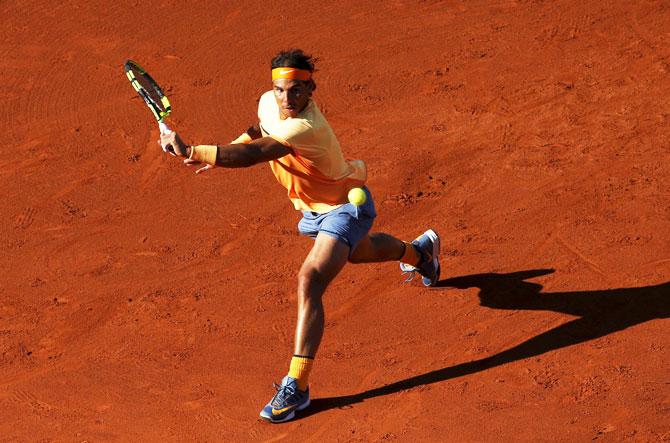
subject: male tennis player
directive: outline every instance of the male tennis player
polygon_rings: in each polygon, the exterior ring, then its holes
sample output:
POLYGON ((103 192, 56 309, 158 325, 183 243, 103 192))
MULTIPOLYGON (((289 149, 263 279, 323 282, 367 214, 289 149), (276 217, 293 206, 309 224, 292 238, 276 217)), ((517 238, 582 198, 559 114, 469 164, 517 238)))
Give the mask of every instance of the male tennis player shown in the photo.
POLYGON ((345 161, 339 144, 330 126, 311 97, 316 85, 312 77, 314 70, 313 58, 300 50, 281 51, 271 62, 272 89, 261 96, 258 108, 259 121, 229 145, 186 145, 177 133, 160 136, 162 146, 171 145, 176 155, 184 157, 186 165, 207 164, 195 172, 201 172, 214 166, 227 167, 247 167, 266 161, 280 184, 284 186, 296 210, 302 211, 302 219, 298 225, 299 233, 314 238, 314 244, 298 273, 297 304, 298 312, 293 356, 288 372, 271 401, 259 412, 262 418, 274 423, 287 421, 295 417, 295 412, 306 408, 310 402, 308 379, 324 330, 324 313, 322 297, 328 285, 348 262, 355 263, 400 261, 401 270, 413 274, 419 272, 426 287, 435 285, 439 277, 439 236, 432 230, 428 230, 409 244, 385 233, 369 233, 376 214, 372 195, 366 187, 366 169, 363 160, 345 161), (355 206, 347 201, 348 190, 362 186, 368 199, 361 205, 355 206))

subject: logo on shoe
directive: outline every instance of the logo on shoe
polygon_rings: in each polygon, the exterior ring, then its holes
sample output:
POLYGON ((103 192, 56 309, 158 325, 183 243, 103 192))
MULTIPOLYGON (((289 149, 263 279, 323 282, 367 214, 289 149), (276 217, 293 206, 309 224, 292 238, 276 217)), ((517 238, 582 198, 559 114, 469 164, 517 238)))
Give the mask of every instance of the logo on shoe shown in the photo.
POLYGON ((279 415, 288 411, 295 408, 298 405, 292 405, 287 407, 279 409, 272 408, 272 412, 273 416, 279 415))

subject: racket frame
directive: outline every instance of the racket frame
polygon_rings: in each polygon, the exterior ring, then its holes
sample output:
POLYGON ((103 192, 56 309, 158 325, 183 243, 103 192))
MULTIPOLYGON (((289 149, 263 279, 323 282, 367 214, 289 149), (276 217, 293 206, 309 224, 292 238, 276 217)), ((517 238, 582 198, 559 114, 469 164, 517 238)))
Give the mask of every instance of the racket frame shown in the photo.
MULTIPOLYGON (((171 114, 171 104, 158 84, 140 65, 132 60, 126 60, 124 67, 125 72, 132 86, 144 101, 151 111, 158 123, 159 129, 161 133, 166 135, 172 132, 168 125, 163 121, 171 114), (153 90, 160 99, 160 105, 155 101, 144 87, 135 76, 134 70, 138 71, 148 82, 153 90)), ((173 153, 173 150, 165 147, 162 149, 166 152, 173 153)))

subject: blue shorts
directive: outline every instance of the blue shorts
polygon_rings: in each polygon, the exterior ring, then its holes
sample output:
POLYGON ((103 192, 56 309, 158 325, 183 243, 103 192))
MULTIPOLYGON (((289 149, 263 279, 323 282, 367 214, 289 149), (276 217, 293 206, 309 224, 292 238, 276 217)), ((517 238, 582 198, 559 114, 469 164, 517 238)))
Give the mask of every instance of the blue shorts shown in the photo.
POLYGON ((365 203, 360 206, 356 206, 350 203, 345 204, 329 212, 323 214, 309 211, 302 211, 303 217, 297 226, 300 234, 314 238, 321 232, 335 238, 348 245, 351 253, 359 242, 369 231, 377 214, 375 208, 373 199, 371 194, 367 187, 363 187, 367 197, 365 203))

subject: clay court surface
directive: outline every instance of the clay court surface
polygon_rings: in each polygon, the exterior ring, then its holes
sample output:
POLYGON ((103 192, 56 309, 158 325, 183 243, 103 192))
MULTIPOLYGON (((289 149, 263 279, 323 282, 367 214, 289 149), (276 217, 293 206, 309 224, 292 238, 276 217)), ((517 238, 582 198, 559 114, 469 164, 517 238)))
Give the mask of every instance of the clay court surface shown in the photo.
POLYGON ((0 1, 0 125, 2 133, 0 228, 0 441, 81 442, 126 441, 389 441, 662 442, 670 439, 670 1, 531 1, 243 2, 52 2, 0 1), (442 282, 434 289, 403 281, 396 263, 347 266, 325 295, 327 329, 312 375, 313 405, 294 422, 272 426, 256 418, 288 367, 292 349, 297 269, 312 244, 295 230, 299 217, 266 165, 196 174, 158 148, 158 127, 122 73, 125 58, 137 59, 165 88, 173 103, 172 125, 191 143, 226 143, 254 122, 257 97, 269 87, 269 61, 279 49, 298 46, 319 57, 315 98, 332 125, 348 157, 365 159, 379 215, 374 228, 409 240, 431 226, 443 237, 442 282))

